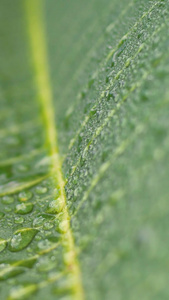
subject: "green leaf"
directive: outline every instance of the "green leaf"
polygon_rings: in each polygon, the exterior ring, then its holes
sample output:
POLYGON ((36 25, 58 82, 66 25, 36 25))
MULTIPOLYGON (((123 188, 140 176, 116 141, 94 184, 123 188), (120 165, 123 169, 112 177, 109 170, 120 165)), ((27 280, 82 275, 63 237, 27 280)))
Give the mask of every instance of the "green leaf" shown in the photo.
POLYGON ((169 125, 168 121, 169 103, 169 90, 168 86, 169 74, 169 1, 124 0, 120 1, 100 0, 73 1, 53 0, 2 0, 0 6, 0 64, 1 68, 0 75, 0 206, 0 295, 2 300, 29 299, 78 299, 168 299, 168 206, 169 190, 168 186, 169 170, 169 125))

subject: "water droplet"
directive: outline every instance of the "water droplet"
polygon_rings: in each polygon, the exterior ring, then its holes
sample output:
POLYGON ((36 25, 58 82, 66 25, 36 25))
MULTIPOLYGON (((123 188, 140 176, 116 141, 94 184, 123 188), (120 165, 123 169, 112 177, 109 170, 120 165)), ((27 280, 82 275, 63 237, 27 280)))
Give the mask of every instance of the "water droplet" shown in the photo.
POLYGON ((61 222, 58 224, 58 231, 62 233, 66 233, 69 227, 69 221, 67 220, 65 220, 61 222))
POLYGON ((49 221, 55 219, 55 216, 54 216, 47 214, 39 214, 33 221, 33 226, 37 227, 42 225, 45 223, 43 222, 49 221))
POLYGON ((42 236, 38 235, 36 235, 35 240, 38 241, 42 240, 42 236))
POLYGON ((21 251, 23 249, 28 246, 35 236, 37 234, 38 230, 30 228, 24 228, 16 231, 10 241, 9 246, 9 250, 13 252, 21 251))
POLYGON ((70 265, 73 260, 74 256, 74 252, 72 251, 68 251, 70 252, 65 253, 64 258, 64 262, 68 265, 70 265))
POLYGON ((26 250, 28 253, 32 253, 33 251, 34 250, 30 247, 27 247, 26 250))
POLYGON ((59 242, 60 238, 60 234, 58 233, 57 232, 57 236, 49 236, 48 239, 51 243, 55 243, 59 242))
POLYGON ((41 251, 42 250, 50 248, 51 244, 51 242, 47 239, 43 240, 38 243, 38 247, 41 251))
POLYGON ((0 238, 0 252, 1 252, 5 249, 7 245, 7 241, 4 239, 0 238))
POLYGON ((44 230, 51 230, 49 229, 53 228, 53 226, 54 226, 52 222, 45 222, 43 226, 44 230))
POLYGON ((12 208, 7 206, 5 207, 4 208, 5 212, 11 212, 12 210, 12 208))
POLYGON ((46 187, 38 186, 40 187, 36 187, 36 193, 39 194, 43 194, 47 192, 47 188, 46 187))
POLYGON ((57 266, 52 262, 54 261, 52 261, 47 257, 43 257, 42 259, 41 257, 37 265, 37 268, 39 272, 47 272, 55 268, 57 266))
POLYGON ((16 207, 16 208, 15 212, 19 214, 25 214, 30 213, 33 209, 33 204, 31 203, 21 203, 23 204, 18 204, 16 207))
POLYGON ((2 203, 6 204, 10 204, 14 202, 14 198, 10 196, 4 196, 2 199, 2 203))
POLYGON ((40 215, 34 219, 33 222, 33 226, 35 227, 39 227, 39 226, 43 225, 45 219, 44 218, 42 215, 40 215))
POLYGON ((64 202, 60 197, 56 200, 52 200, 48 205, 48 207, 46 211, 47 213, 54 214, 58 213, 62 211, 64 204, 64 202))
POLYGON ((22 224, 24 220, 23 217, 18 217, 20 216, 16 217, 15 218, 14 222, 17 224, 22 224))
POLYGON ((19 192, 18 199, 22 202, 23 200, 23 202, 28 200, 32 197, 32 193, 29 191, 24 191, 20 193, 19 192))

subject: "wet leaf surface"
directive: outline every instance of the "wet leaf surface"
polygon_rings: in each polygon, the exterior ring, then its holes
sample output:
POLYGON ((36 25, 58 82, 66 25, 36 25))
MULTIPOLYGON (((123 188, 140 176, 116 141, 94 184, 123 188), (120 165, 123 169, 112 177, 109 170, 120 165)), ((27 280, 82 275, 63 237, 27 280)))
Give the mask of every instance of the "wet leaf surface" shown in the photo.
POLYGON ((0 295, 1 300, 29 299, 33 300, 74 299, 118 299, 146 299, 169 299, 168 281, 168 231, 169 125, 168 121, 169 105, 169 1, 124 0, 120 1, 100 0, 73 1, 53 0, 2 0, 0 6, 0 83, 0 276, 0 295))

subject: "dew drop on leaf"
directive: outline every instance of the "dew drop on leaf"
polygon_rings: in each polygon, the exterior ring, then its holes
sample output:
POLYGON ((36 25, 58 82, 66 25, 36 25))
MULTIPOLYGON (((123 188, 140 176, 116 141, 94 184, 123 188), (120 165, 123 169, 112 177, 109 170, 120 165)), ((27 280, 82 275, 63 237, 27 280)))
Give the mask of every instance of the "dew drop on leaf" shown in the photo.
POLYGON ((69 224, 68 220, 65 220, 61 222, 58 224, 58 231, 62 233, 66 233, 68 229, 69 225, 69 224))
POLYGON ((37 266, 38 271, 41 272, 47 272, 55 268, 56 267, 54 263, 47 257, 43 258, 41 258, 38 263, 37 266))
POLYGON ((53 226, 54 226, 52 222, 45 222, 43 226, 44 230, 51 230, 49 229, 53 228, 53 226))
POLYGON ((43 224, 45 220, 45 218, 41 215, 40 215, 34 219, 33 222, 33 226, 36 227, 43 225, 43 224))
POLYGON ((49 204, 47 209, 46 212, 52 214, 58 213, 62 211, 64 204, 64 203, 61 198, 56 199, 58 200, 52 200, 49 204))
POLYGON ((16 207, 15 213, 16 212, 18 214, 25 214, 30 213, 33 209, 33 204, 31 203, 21 203, 23 204, 18 204, 16 207))
POLYGON ((32 193, 29 191, 24 191, 20 193, 19 192, 18 199, 22 202, 23 200, 23 202, 28 200, 32 197, 32 193))
POLYGON ((36 187, 36 193, 39 194, 43 194, 47 192, 47 188, 45 187, 40 186, 36 187))
POLYGON ((12 211, 11 207, 7 206, 4 208, 5 212, 11 212, 12 211))
POLYGON ((40 250, 44 250, 50 248, 51 244, 51 243, 48 239, 44 239, 46 240, 43 240, 38 243, 38 247, 40 250))
POLYGON ((20 216, 16 217, 15 216, 14 222, 17 224, 22 224, 24 220, 23 217, 18 217, 20 216))
POLYGON ((4 196, 2 199, 2 203, 5 204, 10 204, 14 202, 14 198, 10 196, 4 196))
POLYGON ((16 231, 12 237, 9 243, 9 250, 13 252, 21 251, 23 249, 28 246, 33 239, 37 233, 39 231, 36 229, 28 228, 24 228, 16 231))

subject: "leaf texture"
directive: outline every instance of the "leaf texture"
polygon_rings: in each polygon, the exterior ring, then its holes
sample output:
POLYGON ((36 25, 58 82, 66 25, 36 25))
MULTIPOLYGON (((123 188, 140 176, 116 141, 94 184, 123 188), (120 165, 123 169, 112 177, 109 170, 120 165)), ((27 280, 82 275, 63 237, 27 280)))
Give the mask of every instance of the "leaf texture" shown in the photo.
POLYGON ((0 31, 1 35, 0 64, 0 100, 1 106, 0 119, 0 297, 5 300, 25 299, 42 300, 51 299, 118 299, 168 299, 168 227, 169 127, 168 123, 169 101, 168 81, 169 77, 169 1, 107 0, 66 1, 42 0, 2 0, 0 6, 0 31))

